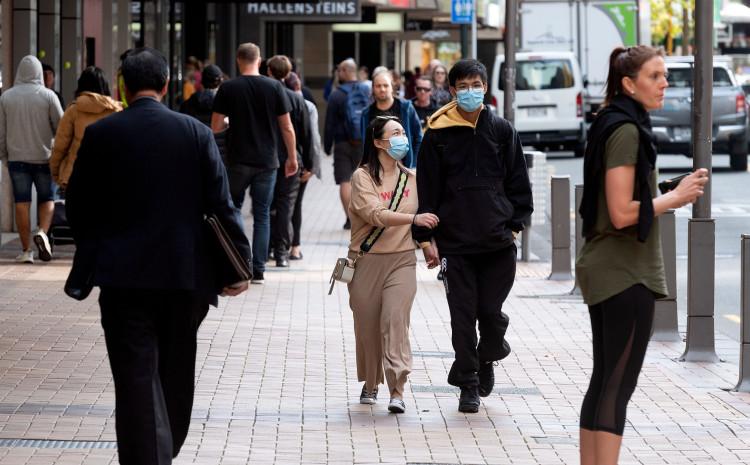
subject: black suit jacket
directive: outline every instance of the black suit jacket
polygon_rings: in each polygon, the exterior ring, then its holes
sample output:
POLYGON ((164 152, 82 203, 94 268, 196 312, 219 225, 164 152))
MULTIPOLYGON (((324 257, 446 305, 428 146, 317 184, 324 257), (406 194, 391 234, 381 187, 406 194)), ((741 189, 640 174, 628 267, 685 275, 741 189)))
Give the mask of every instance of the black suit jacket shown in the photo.
POLYGON ((234 207, 230 196, 226 172, 210 129, 193 118, 171 111, 153 98, 139 98, 125 110, 98 121, 86 129, 66 194, 66 208, 69 222, 77 243, 91 245, 96 249, 94 285, 110 287, 148 289, 191 290, 213 297, 221 290, 215 288, 211 261, 207 254, 210 237, 202 222, 204 214, 216 214, 244 258, 251 262, 251 249, 244 230, 239 210, 234 207))

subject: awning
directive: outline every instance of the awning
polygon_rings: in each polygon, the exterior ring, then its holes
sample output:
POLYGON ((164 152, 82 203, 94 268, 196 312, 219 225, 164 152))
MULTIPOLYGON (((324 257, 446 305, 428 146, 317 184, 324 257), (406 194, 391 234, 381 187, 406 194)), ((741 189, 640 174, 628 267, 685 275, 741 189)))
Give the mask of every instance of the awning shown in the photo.
POLYGON ((728 3, 720 10, 720 17, 722 22, 727 23, 750 23, 750 8, 740 3, 728 3))

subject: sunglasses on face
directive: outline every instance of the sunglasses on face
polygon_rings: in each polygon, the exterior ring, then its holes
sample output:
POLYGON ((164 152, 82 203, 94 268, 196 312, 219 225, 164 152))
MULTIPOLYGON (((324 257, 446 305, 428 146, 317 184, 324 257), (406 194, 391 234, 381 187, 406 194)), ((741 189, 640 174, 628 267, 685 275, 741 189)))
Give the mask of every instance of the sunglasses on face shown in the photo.
POLYGON ((431 88, 421 87, 416 87, 416 91, 419 92, 431 92, 432 89, 431 88))

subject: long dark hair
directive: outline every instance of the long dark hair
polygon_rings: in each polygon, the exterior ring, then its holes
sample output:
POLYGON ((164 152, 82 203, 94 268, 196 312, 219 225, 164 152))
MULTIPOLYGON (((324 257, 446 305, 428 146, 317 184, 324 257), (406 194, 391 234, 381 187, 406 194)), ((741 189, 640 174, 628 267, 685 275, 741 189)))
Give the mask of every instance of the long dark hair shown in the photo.
POLYGON ((629 77, 635 79, 644 63, 657 56, 663 56, 663 52, 659 49, 645 45, 640 45, 633 47, 618 47, 613 50, 610 56, 609 63, 609 69, 606 86, 605 105, 609 104, 615 96, 624 93, 622 83, 623 77, 629 77))
POLYGON ((83 92, 89 92, 109 96, 111 95, 109 85, 105 77, 102 69, 93 66, 89 66, 82 71, 77 83, 77 88, 74 95, 77 97, 83 92))
POLYGON ((373 119, 366 129, 365 138, 363 146, 363 155, 360 166, 368 171, 368 172, 377 185, 383 184, 380 177, 381 165, 378 156, 378 149, 374 144, 374 140, 378 139, 382 139, 385 129, 385 125, 392 120, 404 126, 398 117, 392 116, 378 116, 373 119))

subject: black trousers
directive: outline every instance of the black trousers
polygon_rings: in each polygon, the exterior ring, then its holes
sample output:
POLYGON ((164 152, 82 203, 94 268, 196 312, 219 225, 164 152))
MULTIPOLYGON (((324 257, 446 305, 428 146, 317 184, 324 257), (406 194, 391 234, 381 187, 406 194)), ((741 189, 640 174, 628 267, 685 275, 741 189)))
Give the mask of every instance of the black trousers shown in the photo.
POLYGON ((448 375, 448 384, 461 387, 469 387, 478 385, 478 372, 480 363, 501 360, 511 352, 505 338, 510 318, 501 309, 513 285, 516 269, 516 246, 512 245, 504 249, 489 253, 460 255, 444 255, 440 263, 451 317, 452 343, 455 354, 455 360, 448 375), (479 331, 479 339, 477 335, 477 322, 479 331))
POLYGON ((302 210, 302 204, 306 187, 309 181, 300 183, 299 191, 295 203, 292 219, 293 237, 291 245, 294 247, 301 245, 301 240, 302 210))
POLYGON ((590 384, 582 405, 580 421, 581 428, 593 431, 603 431, 618 435, 623 435, 626 418, 627 405, 636 387, 649 342, 653 322, 655 299, 653 292, 641 284, 632 287, 596 305, 589 306, 592 329, 593 355, 593 369, 590 384))
POLYGON ((300 178, 299 174, 289 177, 285 177, 283 165, 279 170, 278 169, 273 201, 271 208, 272 212, 271 223, 271 247, 277 260, 288 256, 293 237, 292 220, 295 204, 300 188, 300 178))
POLYGON ((193 403, 197 331, 208 310, 208 299, 187 291, 102 288, 99 299, 106 344, 115 385, 116 413, 116 432, 120 465, 169 465, 180 450, 188 433, 193 403))

